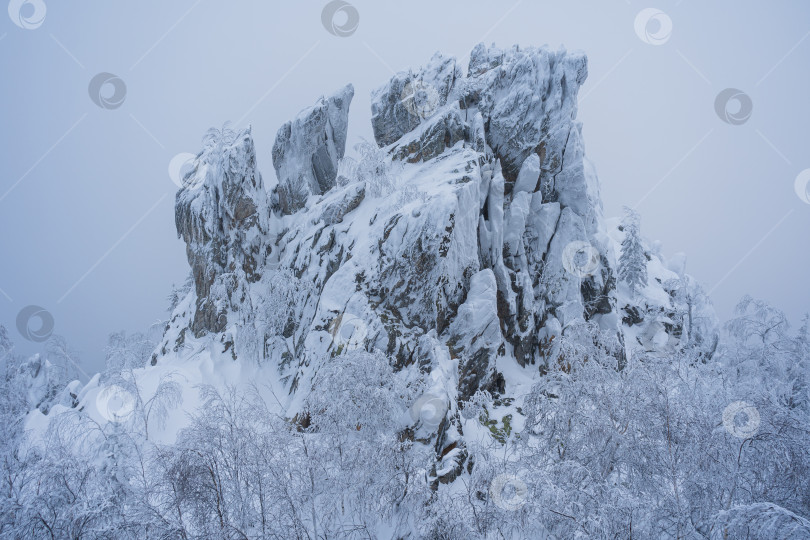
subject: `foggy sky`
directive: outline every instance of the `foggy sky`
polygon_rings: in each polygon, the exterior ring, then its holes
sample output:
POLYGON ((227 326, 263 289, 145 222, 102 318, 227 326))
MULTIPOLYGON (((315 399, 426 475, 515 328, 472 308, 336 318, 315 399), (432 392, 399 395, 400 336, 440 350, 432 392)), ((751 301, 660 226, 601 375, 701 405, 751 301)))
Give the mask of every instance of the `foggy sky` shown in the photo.
POLYGON ((369 93, 397 71, 425 64, 436 50, 457 57, 464 67, 475 43, 564 46, 588 53, 590 74, 580 93, 580 112, 587 154, 599 173, 606 217, 620 215, 623 205, 639 206, 644 237, 663 241, 663 254, 688 253, 687 270, 711 292, 720 318, 726 320, 743 294, 764 298, 786 311, 795 324, 810 307, 808 239, 810 207, 794 193, 794 178, 810 165, 807 127, 810 122, 810 4, 805 2, 663 1, 656 5, 672 22, 671 32, 651 21, 648 35, 667 34, 659 45, 644 42, 633 28, 637 13, 651 6, 632 0, 560 2, 465 2, 351 0, 360 18, 356 32, 343 38, 330 34, 321 22, 324 1, 295 2, 190 0, 121 2, 45 0, 47 15, 39 28, 22 29, 0 12, 0 112, 2 160, 0 194, 0 323, 7 327, 20 352, 36 352, 42 345, 24 340, 15 329, 16 314, 27 305, 40 305, 54 315, 55 331, 79 351, 88 374, 101 368, 106 335, 117 330, 137 331, 167 317, 165 296, 189 274, 183 243, 176 238, 173 210, 175 187, 166 172, 170 159, 180 152, 198 152, 205 130, 229 120, 241 126, 252 124, 260 168, 267 183, 276 183, 270 152, 277 129, 301 109, 351 81, 356 91, 350 114, 349 145, 371 138, 369 93), (123 105, 112 110, 97 106, 88 95, 89 82, 100 72, 113 73, 127 85, 123 105), (753 108, 750 118, 738 126, 722 121, 715 110, 715 97, 728 87, 749 95, 753 108))

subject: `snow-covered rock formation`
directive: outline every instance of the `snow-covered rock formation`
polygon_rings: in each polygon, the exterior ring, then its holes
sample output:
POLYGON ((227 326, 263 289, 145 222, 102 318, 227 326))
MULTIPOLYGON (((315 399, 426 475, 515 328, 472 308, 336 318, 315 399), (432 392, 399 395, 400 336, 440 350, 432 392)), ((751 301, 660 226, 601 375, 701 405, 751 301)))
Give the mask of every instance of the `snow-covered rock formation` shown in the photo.
POLYGON ((228 312, 240 311, 244 299, 236 291, 260 277, 270 250, 268 239, 269 228, 268 197, 261 175, 256 168, 256 153, 249 129, 238 133, 224 127, 222 131, 212 130, 206 138, 206 146, 194 161, 193 170, 186 176, 186 187, 178 192, 176 202, 176 224, 178 236, 188 245, 186 250, 194 281, 194 312, 188 329, 196 336, 220 332, 226 327, 228 312))
POLYGON ((335 185, 338 160, 344 156, 348 123, 349 107, 354 94, 353 85, 348 85, 327 99, 320 98, 314 106, 301 112, 293 121, 285 123, 278 132, 272 153, 274 166, 279 181, 278 196, 283 213, 288 214, 300 210, 310 194, 319 195, 326 192, 335 185))
POLYGON ((75 380, 76 359, 62 339, 52 335, 47 352, 24 360, 0 325, 1 447, 5 489, 0 499, 0 537, 140 538, 592 538, 633 536, 647 538, 808 537, 810 449, 807 428, 810 411, 810 317, 793 335, 783 312, 746 296, 718 342, 718 324, 707 296, 686 272, 685 255, 663 259, 660 244, 644 240, 638 215, 628 208, 623 219, 603 219, 596 172, 585 156, 575 96, 588 75, 584 55, 536 48, 502 50, 481 45, 473 50, 468 67, 437 53, 423 69, 397 74, 371 94, 374 141, 361 141, 345 156, 351 86, 318 100, 281 129, 271 152, 277 183, 258 172, 269 149, 254 145, 250 130, 210 130, 176 200, 176 232, 185 243, 191 272, 184 286, 170 293, 170 320, 143 333, 111 335, 105 353, 108 367, 83 385, 75 380))
MULTIPOLYGON (((503 50, 479 44, 472 52, 466 75, 455 59, 437 55, 420 71, 398 73, 373 93, 372 124, 378 148, 363 146, 360 160, 344 159, 348 110, 354 91, 351 84, 306 110, 280 129, 271 153, 279 182, 271 191, 258 172, 251 132, 212 132, 177 198, 177 232, 186 243, 194 287, 177 305, 152 363, 159 365, 207 348, 213 354, 275 367, 286 413, 292 418, 320 367, 351 347, 384 352, 396 370, 413 370, 443 407, 444 415, 426 435, 446 460, 460 460, 461 435, 458 406, 480 390, 507 397, 516 387, 541 377, 566 333, 589 320, 621 344, 615 356, 620 367, 634 348, 665 352, 677 348, 687 335, 683 316, 686 275, 668 269, 660 255, 647 250, 649 284, 633 295, 615 279, 622 228, 603 219, 596 172, 585 156, 581 125, 576 119, 578 90, 588 75, 584 54, 535 48, 503 50)), ((439 470, 454 471, 462 462, 456 461, 439 470)), ((701 318, 712 333, 711 313, 701 318)))

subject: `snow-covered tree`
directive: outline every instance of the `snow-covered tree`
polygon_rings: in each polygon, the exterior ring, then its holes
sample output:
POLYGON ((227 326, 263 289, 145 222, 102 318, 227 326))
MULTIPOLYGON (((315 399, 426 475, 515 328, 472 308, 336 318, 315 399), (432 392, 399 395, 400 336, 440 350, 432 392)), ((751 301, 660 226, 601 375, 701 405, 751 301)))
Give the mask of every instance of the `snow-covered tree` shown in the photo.
MULTIPOLYGON (((562 335, 546 374, 527 392, 514 394, 521 407, 509 407, 510 398, 479 393, 447 417, 446 433, 463 427, 462 465, 450 485, 433 480, 442 461, 435 442, 410 433, 408 407, 422 391, 419 376, 408 370, 394 371, 385 355, 354 349, 321 361, 295 414, 285 415, 267 388, 254 386, 200 388, 202 404, 173 444, 160 444, 146 438, 147 421, 169 410, 176 388, 172 380, 159 381, 155 399, 128 378, 137 372, 120 368, 138 361, 115 361, 105 380, 136 392, 134 421, 97 424, 78 408, 55 416, 48 431, 34 444, 24 438, 22 417, 29 404, 14 390, 20 370, 9 370, 0 399, 3 488, 0 492, 0 536, 62 538, 373 538, 382 529, 429 538, 563 538, 576 537, 725 538, 743 531, 805 531, 810 497, 810 441, 807 393, 807 329, 791 335, 785 315, 763 302, 745 298, 729 328, 723 348, 707 362, 694 362, 695 347, 689 344, 665 359, 638 352, 619 370, 617 338, 594 322, 579 322, 562 335), (756 410, 757 426, 741 436, 727 425, 726 408, 744 401, 756 410), (500 429, 505 407, 521 421, 500 429)), ((130 357, 123 335, 115 337, 110 356, 130 357)))
POLYGON ((188 294, 192 290, 194 286, 193 276, 190 272, 184 283, 181 287, 177 287, 173 283, 171 292, 167 297, 168 305, 167 310, 171 315, 178 305, 188 294))
POLYGON ((631 294, 635 295, 636 291, 647 285, 647 260, 640 234, 640 219, 638 213, 632 209, 625 207, 625 214, 622 224, 625 235, 622 241, 618 270, 618 278, 629 286, 631 294))
MULTIPOLYGON (((135 420, 143 430, 142 435, 148 440, 151 425, 163 426, 169 413, 182 402, 182 390, 175 373, 164 374, 160 376, 156 387, 148 395, 144 393, 143 384, 139 382, 136 369, 144 366, 156 343, 145 334, 137 333, 127 336, 124 331, 110 334, 106 351, 107 369, 101 378, 111 401, 125 401, 126 416, 123 420, 135 420)), ((104 411, 115 415, 117 411, 104 411)))
POLYGON ((347 171, 352 169, 358 180, 364 182, 370 196, 377 197, 388 195, 396 186, 396 180, 392 165, 385 151, 375 144, 363 139, 355 145, 355 149, 359 155, 359 160, 353 165, 343 165, 347 171))
POLYGON ((717 351, 718 337, 715 329, 717 325, 713 307, 710 299, 700 284, 687 274, 683 274, 680 278, 668 280, 664 283, 665 290, 669 292, 674 314, 673 319, 680 329, 680 345, 699 352, 704 361, 717 351))

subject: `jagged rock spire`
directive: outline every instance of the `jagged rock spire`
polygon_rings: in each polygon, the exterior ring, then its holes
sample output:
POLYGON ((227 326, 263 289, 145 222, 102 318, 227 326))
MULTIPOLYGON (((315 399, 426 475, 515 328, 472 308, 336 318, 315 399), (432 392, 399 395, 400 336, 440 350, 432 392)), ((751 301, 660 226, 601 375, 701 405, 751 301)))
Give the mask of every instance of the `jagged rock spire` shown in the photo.
POLYGON ((191 326, 192 333, 198 337, 209 332, 221 332, 227 325, 227 313, 234 305, 232 297, 240 282, 255 282, 261 277, 265 258, 270 249, 267 243, 269 198, 256 164, 256 154, 250 128, 236 132, 226 126, 221 130, 211 130, 206 137, 204 148, 194 161, 192 169, 184 180, 184 187, 178 191, 176 198, 176 225, 178 236, 186 242, 186 251, 194 281, 196 304, 191 326))
POLYGON ((344 156, 350 103, 354 95, 354 87, 350 84, 327 98, 320 97, 315 105, 299 113, 295 119, 284 124, 278 131, 272 152, 273 163, 279 182, 278 191, 279 203, 284 214, 290 214, 302 209, 308 195, 314 194, 319 195, 325 193, 335 185, 338 161, 344 156))
MULTIPOLYGON (((462 438, 454 424, 459 405, 480 390, 508 393, 510 362, 537 376, 559 351, 560 343, 587 323, 622 340, 625 335, 614 270, 618 245, 602 218, 598 178, 585 156, 577 110, 577 92, 588 75, 585 55, 541 48, 502 49, 480 45, 473 50, 466 76, 456 60, 438 54, 420 71, 398 73, 372 94, 372 127, 377 145, 363 145, 357 161, 344 158, 349 107, 354 91, 350 85, 304 111, 278 131, 272 155, 279 183, 273 203, 255 168, 255 154, 249 132, 214 138, 198 158, 188 186, 177 195, 178 233, 185 239, 196 288, 174 312, 161 351, 178 350, 191 333, 197 337, 212 332, 235 359, 256 358, 275 366, 289 394, 285 406, 293 412, 321 364, 353 347, 383 351, 397 370, 409 369, 446 408, 446 415, 430 435, 420 426, 419 436, 433 437, 438 452, 462 438), (284 320, 269 323, 281 309, 284 320)), ((657 263, 654 296, 639 300, 656 307, 661 328, 670 328, 673 338, 646 340, 676 346, 678 330, 667 318, 670 297, 660 284, 676 276, 657 263)))

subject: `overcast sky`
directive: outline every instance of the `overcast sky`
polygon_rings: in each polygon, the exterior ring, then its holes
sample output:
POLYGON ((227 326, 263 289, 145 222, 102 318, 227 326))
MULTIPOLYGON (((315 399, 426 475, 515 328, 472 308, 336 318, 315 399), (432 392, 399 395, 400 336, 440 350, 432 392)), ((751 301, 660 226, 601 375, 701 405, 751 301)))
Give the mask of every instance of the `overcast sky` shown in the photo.
POLYGON ((711 292, 719 315, 726 320, 743 294, 764 298, 786 311, 795 322, 810 308, 809 253, 810 207, 794 192, 794 179, 810 165, 807 127, 810 123, 810 2, 670 1, 649 5, 638 0, 474 2, 352 0, 352 6, 334 15, 337 28, 344 27, 355 8, 360 22, 350 36, 335 36, 321 23, 325 0, 295 2, 190 0, 113 2, 98 0, 71 2, 11 0, 8 17, 0 15, 0 114, 2 158, 0 193, 0 318, 23 353, 35 351, 42 345, 21 338, 14 323, 19 311, 29 305, 40 305, 53 315, 54 330, 80 352, 87 373, 100 369, 107 335, 116 330, 138 331, 167 316, 165 299, 173 283, 182 284, 188 271, 183 244, 176 237, 173 213, 175 187, 166 170, 177 153, 198 151, 204 131, 227 121, 252 125, 261 170, 267 182, 276 182, 270 154, 277 128, 318 97, 351 82, 357 90, 350 114, 349 143, 371 138, 369 93, 397 71, 425 63, 436 50, 458 57, 465 67, 470 49, 479 41, 582 49, 589 56, 589 76, 579 95, 587 154, 599 171, 606 216, 620 215, 623 205, 639 206, 644 236, 662 241, 665 255, 687 252, 688 270, 711 292), (99 107, 88 95, 89 82, 99 73, 111 73, 126 84, 118 95, 102 94, 112 108, 99 107), (716 96, 729 87, 744 94, 729 103, 725 122, 716 112, 716 96))

